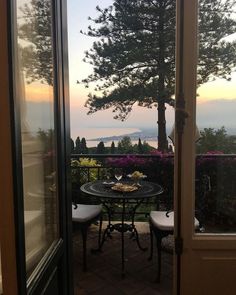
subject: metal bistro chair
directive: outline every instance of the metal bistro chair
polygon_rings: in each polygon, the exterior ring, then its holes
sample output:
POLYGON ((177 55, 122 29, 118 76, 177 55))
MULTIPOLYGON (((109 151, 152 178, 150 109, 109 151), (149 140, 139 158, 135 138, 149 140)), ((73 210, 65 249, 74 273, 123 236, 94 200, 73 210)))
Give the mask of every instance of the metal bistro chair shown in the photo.
POLYGON ((99 230, 98 246, 99 246, 101 241, 102 219, 102 205, 96 205, 76 204, 72 204, 72 214, 73 230, 75 230, 80 229, 81 231, 83 243, 83 270, 86 271, 87 269, 87 234, 89 226, 93 223, 100 219, 99 230))
MULTIPOLYGON (((161 275, 161 261, 162 239, 169 235, 173 235, 174 231, 174 211, 151 211, 149 220, 150 230, 150 243, 151 243, 149 260, 151 260, 153 255, 153 232, 156 238, 158 263, 157 276, 156 280, 159 284, 161 275)), ((202 212, 203 208, 204 200, 206 196, 206 192, 211 190, 210 179, 208 175, 204 175, 201 180, 201 184, 197 187, 200 188, 201 194, 200 193, 195 215, 196 215, 194 223, 196 229, 203 233, 204 229, 200 219, 202 222, 203 216, 202 212)))

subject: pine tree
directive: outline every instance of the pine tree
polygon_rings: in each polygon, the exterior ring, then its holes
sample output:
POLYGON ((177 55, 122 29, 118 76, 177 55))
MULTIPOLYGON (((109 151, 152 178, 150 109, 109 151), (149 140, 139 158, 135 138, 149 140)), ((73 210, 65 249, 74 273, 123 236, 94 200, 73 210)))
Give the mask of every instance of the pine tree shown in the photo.
POLYGON ((75 144, 75 152, 78 154, 82 153, 81 152, 81 143, 79 135, 76 139, 75 144))
MULTIPOLYGON (((92 82, 98 82, 94 92, 90 93, 86 105, 89 109, 89 114, 105 109, 112 108, 115 114, 114 118, 124 120, 137 102, 139 106, 148 107, 156 106, 158 110, 158 150, 167 150, 168 146, 166 131, 165 104, 174 105, 173 99, 175 83, 175 0, 154 0, 150 1, 132 0, 115 0, 113 4, 105 9, 97 8, 99 16, 91 21, 95 23, 95 27, 89 26, 87 35, 96 38, 92 48, 85 53, 84 61, 93 65, 95 72, 82 81, 87 86, 92 82)), ((236 5, 236 1, 232 0, 221 1, 217 0, 199 0, 200 9, 199 16, 199 52, 198 81, 199 85, 217 77, 229 79, 232 71, 236 66, 236 42, 226 43, 221 39, 236 32, 236 20, 231 17, 231 12, 236 5)))
POLYGON ((110 151, 111 154, 115 154, 115 145, 114 141, 112 141, 110 151))
POLYGON ((73 139, 72 138, 70 139, 71 145, 71 153, 74 153, 75 151, 75 147, 73 139))
POLYGON ((105 154, 105 146, 103 141, 102 141, 98 143, 96 151, 97 154, 105 154))
POLYGON ((138 153, 141 154, 143 153, 143 148, 142 143, 140 138, 139 137, 138 144, 138 153))
POLYGON ((80 146, 80 153, 83 154, 87 154, 88 152, 87 144, 86 143, 86 139, 84 137, 81 139, 80 146))

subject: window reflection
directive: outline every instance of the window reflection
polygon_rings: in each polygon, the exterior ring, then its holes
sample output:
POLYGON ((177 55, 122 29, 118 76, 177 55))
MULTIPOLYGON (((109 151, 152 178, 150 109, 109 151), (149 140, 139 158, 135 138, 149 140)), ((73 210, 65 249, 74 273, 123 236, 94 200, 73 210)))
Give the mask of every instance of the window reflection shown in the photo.
POLYGON ((56 149, 54 115, 54 111, 53 66, 52 21, 51 1, 37 1, 33 0, 28 2, 22 1, 17 1, 17 14, 18 40, 16 56, 18 68, 16 69, 17 85, 17 92, 21 107, 21 125, 22 147, 24 202, 26 259, 27 271, 28 277, 36 266, 52 243, 58 236, 57 194, 56 149))

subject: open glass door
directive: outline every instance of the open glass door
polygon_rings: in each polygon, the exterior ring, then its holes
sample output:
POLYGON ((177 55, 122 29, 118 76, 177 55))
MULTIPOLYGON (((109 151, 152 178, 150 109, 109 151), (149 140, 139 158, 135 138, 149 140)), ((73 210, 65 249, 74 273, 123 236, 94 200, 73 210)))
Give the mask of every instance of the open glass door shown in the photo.
POLYGON ((176 264, 178 268, 176 289, 178 294, 186 295, 215 294, 236 294, 235 275, 236 268, 235 187, 235 144, 233 130, 235 123, 235 116, 230 120, 234 103, 234 93, 230 90, 233 85, 225 79, 234 78, 235 64, 235 46, 234 42, 235 24, 235 1, 212 1, 178 0, 178 11, 179 21, 178 25, 177 84, 176 118, 178 142, 176 148, 176 168, 175 172, 176 204, 176 223, 177 253, 176 264), (200 127, 202 137, 195 145, 196 123, 200 127), (196 101, 197 103, 197 118, 196 122, 196 101))
MULTIPOLYGON (((13 141, 3 146, 11 152, 11 158, 8 165, 12 167, 13 186, 5 193, 9 203, 14 197, 14 217, 15 221, 16 245, 11 245, 8 253, 5 243, 1 250, 4 256, 8 257, 16 253, 17 276, 9 274, 4 266, 3 272, 9 281, 17 281, 17 289, 14 294, 64 294, 71 294, 70 244, 71 207, 68 182, 69 144, 68 124, 67 91, 68 79, 67 74, 66 37, 66 1, 34 1, 15 0, 17 1, 4 1, 4 14, 7 18, 7 26, 2 28, 5 37, 4 41, 8 46, 8 52, 3 61, 3 67, 9 70, 9 81, 4 85, 10 96, 5 95, 1 98, 4 102, 4 110, 11 119, 11 123, 4 122, 2 127, 13 141), (11 191, 15 191, 11 197, 11 191)), ((9 292, 7 284, 3 294, 13 294, 9 292)), ((9 226, 9 231, 13 230, 9 226)))

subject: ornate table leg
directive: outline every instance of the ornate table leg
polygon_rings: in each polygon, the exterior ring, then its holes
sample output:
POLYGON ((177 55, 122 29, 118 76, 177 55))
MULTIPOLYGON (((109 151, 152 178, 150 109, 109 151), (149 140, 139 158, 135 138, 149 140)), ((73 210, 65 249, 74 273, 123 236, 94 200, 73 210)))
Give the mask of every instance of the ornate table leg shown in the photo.
POLYGON ((140 250, 145 251, 147 250, 147 247, 142 247, 140 243, 138 231, 137 231, 134 221, 136 211, 141 204, 142 204, 143 200, 141 199, 133 208, 132 207, 130 211, 131 219, 131 238, 135 239, 140 250))
POLYGON ((103 202, 103 206, 106 208, 108 216, 108 224, 102 236, 102 238, 100 242, 99 240, 99 244, 98 248, 92 249, 91 248, 91 252, 95 253, 98 252, 102 251, 102 248, 106 239, 106 237, 112 238, 111 233, 113 230, 114 232, 114 227, 111 223, 111 219, 113 212, 113 207, 108 205, 106 202, 103 202))
POLYGON ((125 230, 124 226, 125 210, 125 199, 123 199, 122 206, 122 223, 121 234, 122 250, 122 277, 126 276, 125 275, 125 270, 124 272, 125 266, 124 250, 124 234, 125 230))
POLYGON ((143 201, 143 199, 138 200, 136 205, 130 208, 127 213, 126 212, 126 202, 128 205, 128 200, 124 197, 122 200, 122 204, 121 221, 120 223, 114 224, 111 223, 111 219, 114 212, 113 206, 112 203, 108 202, 108 203, 104 201, 102 203, 107 212, 108 216, 108 224, 102 236, 101 242, 99 243, 99 247, 96 249, 92 249, 92 252, 98 252, 102 251, 102 248, 107 237, 112 238, 111 233, 115 230, 116 230, 121 233, 121 250, 122 270, 122 277, 126 276, 125 275, 125 263, 124 242, 124 233, 128 231, 131 232, 131 238, 132 238, 136 241, 138 246, 142 251, 146 251, 147 249, 146 247, 142 247, 140 243, 138 231, 137 230, 134 221, 136 211, 143 201), (125 223, 126 214, 131 218, 131 223, 125 223))

